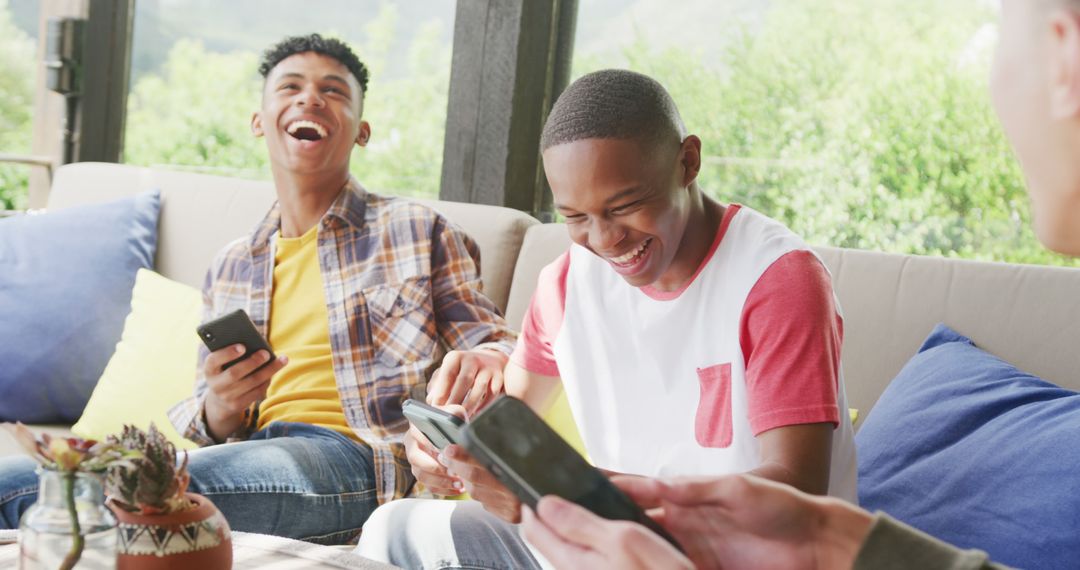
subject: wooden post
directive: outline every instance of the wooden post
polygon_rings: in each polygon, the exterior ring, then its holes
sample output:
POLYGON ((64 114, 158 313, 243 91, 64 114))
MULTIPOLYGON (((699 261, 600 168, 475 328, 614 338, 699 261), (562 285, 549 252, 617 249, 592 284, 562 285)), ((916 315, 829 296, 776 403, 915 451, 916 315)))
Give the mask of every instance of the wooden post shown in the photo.
POLYGON ((548 110, 568 80, 577 5, 576 0, 458 0, 440 195, 440 199, 508 206, 538 215, 543 206, 545 192, 539 154, 539 138, 548 110))
POLYGON ((85 31, 83 91, 79 107, 78 124, 78 138, 76 142, 74 161, 120 162, 122 154, 130 67, 134 0, 89 0, 89 11, 85 31))

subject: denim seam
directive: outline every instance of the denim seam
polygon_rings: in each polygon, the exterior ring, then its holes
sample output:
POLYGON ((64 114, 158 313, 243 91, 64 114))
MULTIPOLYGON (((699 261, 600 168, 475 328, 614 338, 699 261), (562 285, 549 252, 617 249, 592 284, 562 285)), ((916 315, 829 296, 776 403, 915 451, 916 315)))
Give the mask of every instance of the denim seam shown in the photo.
POLYGON ((25 488, 17 490, 10 494, 4 496, 0 499, 0 503, 6 503, 20 497, 37 493, 38 489, 35 487, 33 488, 25 488))
POLYGON ((349 529, 344 529, 328 533, 306 536, 298 540, 309 542, 316 542, 331 537, 337 537, 343 535, 350 536, 353 540, 360 534, 362 527, 357 527, 349 529))

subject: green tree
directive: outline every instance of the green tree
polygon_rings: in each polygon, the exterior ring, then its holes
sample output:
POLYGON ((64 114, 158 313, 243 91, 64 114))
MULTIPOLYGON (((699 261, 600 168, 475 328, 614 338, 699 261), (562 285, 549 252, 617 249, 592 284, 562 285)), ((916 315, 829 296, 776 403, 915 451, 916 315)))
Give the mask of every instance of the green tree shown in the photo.
MULTIPOLYGON (((1015 262, 1076 264, 1041 248, 1029 227, 1028 204, 1021 175, 988 101, 987 82, 995 15, 987 3, 963 0, 774 0, 759 27, 743 30, 725 52, 708 57, 687 48, 655 50, 639 39, 623 51, 628 67, 654 76, 672 91, 689 129, 704 140, 705 164, 700 178, 703 188, 721 200, 741 202, 780 220, 815 244, 1015 262)), ((577 74, 603 67, 595 58, 578 61, 577 74)))
MULTIPOLYGON (((13 24, 8 0, 0 0, 0 152, 28 154, 31 149, 33 93, 35 50, 34 41, 13 24)), ((0 164, 0 209, 16 209, 25 207, 27 200, 29 167, 21 165, 0 164)))
MULTIPOLYGON (((143 165, 160 165, 255 178, 269 177, 268 155, 262 140, 253 137, 249 128, 251 113, 258 108, 263 83, 257 72, 258 54, 252 52, 210 53, 198 40, 181 40, 173 46, 161 75, 147 74, 136 83, 129 100, 129 112, 125 146, 125 162, 143 165)), ((396 8, 386 3, 377 17, 368 22, 365 44, 351 46, 372 72, 363 114, 373 127, 372 141, 366 148, 354 150, 350 170, 372 191, 409 196, 434 197, 438 194, 449 79, 449 54, 439 43, 440 31, 438 22, 425 23, 411 45, 408 72, 393 74, 401 79, 386 79, 384 74, 389 45, 399 26, 396 8)))

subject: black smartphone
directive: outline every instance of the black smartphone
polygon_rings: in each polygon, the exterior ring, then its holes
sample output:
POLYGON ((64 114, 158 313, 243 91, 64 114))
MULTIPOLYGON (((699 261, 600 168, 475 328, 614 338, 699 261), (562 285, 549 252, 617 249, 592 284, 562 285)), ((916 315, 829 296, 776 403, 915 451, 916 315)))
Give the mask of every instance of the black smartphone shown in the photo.
POLYGON ((451 444, 462 444, 461 431, 465 424, 464 420, 454 415, 419 401, 408 398, 403 404, 403 412, 407 419, 422 432, 434 446, 441 450, 451 444))
POLYGON ((242 344, 245 348, 244 354, 221 367, 224 370, 249 357, 259 350, 265 350, 270 354, 270 358, 263 366, 267 365, 276 358, 268 342, 258 331, 247 314, 242 308, 202 324, 195 330, 211 353, 234 344, 242 344))
POLYGON ((510 396, 502 396, 469 421, 463 432, 465 448, 524 503, 535 510, 537 502, 545 495, 555 495, 584 507, 599 516, 613 520, 626 520, 641 524, 682 550, 677 541, 616 486, 600 471, 590 464, 522 401, 510 396))

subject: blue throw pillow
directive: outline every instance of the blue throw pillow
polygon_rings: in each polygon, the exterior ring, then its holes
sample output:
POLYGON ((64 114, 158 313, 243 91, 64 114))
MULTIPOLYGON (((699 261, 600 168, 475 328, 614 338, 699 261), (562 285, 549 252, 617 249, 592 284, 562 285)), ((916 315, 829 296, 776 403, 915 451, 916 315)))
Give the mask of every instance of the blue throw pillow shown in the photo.
POLYGON ((896 518, 959 547, 985 549, 995 562, 1026 568, 1075 568, 1080 561, 1080 395, 1028 374, 977 348, 971 340, 942 325, 937 326, 917 353, 888 387, 856 436, 859 461, 859 496, 863 508, 885 511, 896 518))
POLYGON ((152 268, 156 247, 160 192, 155 191, 108 203, 0 220, 0 408, 0 421, 20 421, 30 423, 72 423, 79 417, 97 381, 110 358, 121 335, 125 317, 129 311, 135 275, 139 268, 152 268))

